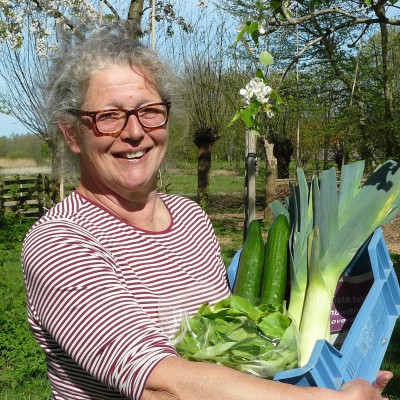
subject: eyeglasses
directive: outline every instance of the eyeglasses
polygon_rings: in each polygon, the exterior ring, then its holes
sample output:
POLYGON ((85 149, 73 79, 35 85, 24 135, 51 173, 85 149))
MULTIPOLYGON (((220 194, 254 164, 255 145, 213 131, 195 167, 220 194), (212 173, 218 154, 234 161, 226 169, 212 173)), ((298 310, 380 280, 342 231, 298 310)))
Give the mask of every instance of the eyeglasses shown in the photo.
POLYGON ((88 116, 92 118, 96 131, 100 134, 114 136, 118 136, 125 128, 131 115, 135 115, 142 127, 147 128, 155 128, 164 126, 167 122, 169 117, 169 111, 171 106, 171 102, 162 102, 158 103, 153 103, 129 110, 121 109, 115 109, 92 111, 86 111, 74 109, 69 109, 68 112, 74 115, 81 116, 88 116))

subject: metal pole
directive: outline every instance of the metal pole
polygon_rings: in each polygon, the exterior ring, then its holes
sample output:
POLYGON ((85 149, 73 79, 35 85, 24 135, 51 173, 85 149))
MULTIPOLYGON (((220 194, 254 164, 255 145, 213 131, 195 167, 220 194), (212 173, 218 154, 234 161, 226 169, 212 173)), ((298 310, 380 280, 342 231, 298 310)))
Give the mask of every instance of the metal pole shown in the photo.
MULTIPOLYGON (((60 158, 59 162, 60 174, 59 189, 60 197, 60 201, 64 200, 65 196, 64 186, 65 184, 65 144, 64 140, 61 140, 60 143, 59 149, 60 158)), ((65 23, 64 21, 61 25, 61 37, 62 41, 61 46, 63 52, 65 52, 65 48, 66 44, 65 39, 65 23)))
POLYGON ((104 9, 104 0, 102 0, 100 4, 100 12, 99 23, 101 26, 102 22, 104 9))
POLYGON ((243 243, 246 238, 249 223, 256 218, 256 138, 254 134, 250 133, 250 131, 246 131, 246 135, 245 136, 246 140, 245 161, 245 197, 244 218, 243 243))
POLYGON ((343 142, 343 150, 342 167, 344 166, 346 162, 345 157, 346 153, 347 141, 350 134, 350 117, 352 110, 354 95, 355 90, 357 82, 358 73, 361 54, 362 48, 362 39, 361 37, 358 50, 356 66, 355 69, 353 82, 351 92, 349 106, 349 115, 348 119, 349 119, 347 126, 347 131, 344 135, 343 142))
MULTIPOLYGON (((296 167, 298 168, 300 165, 300 125, 299 104, 299 60, 297 60, 296 65, 296 76, 297 98, 297 122, 296 143, 296 167)), ((297 57, 299 53, 299 38, 298 25, 296 25, 296 47, 297 57)), ((297 2, 296 5, 296 17, 297 19, 298 6, 297 2)))
POLYGON ((156 21, 155 16, 156 18, 155 5, 155 0, 152 0, 152 8, 151 21, 152 37, 151 41, 152 47, 154 50, 156 46, 155 39, 155 25, 156 21))

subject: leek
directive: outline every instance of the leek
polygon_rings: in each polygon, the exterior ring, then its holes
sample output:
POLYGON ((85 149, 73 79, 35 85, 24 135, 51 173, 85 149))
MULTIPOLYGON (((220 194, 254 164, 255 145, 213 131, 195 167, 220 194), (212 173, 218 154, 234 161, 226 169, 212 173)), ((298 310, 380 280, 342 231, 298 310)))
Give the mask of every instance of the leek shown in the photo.
MULTIPOLYGON (((300 328, 299 342, 300 348, 300 366, 304 366, 308 361, 316 341, 320 339, 327 339, 330 325, 330 313, 334 295, 339 278, 362 245, 378 227, 392 220, 400 210, 400 169, 396 162, 389 160, 377 168, 361 186, 364 167, 364 161, 359 161, 342 167, 340 187, 338 191, 336 172, 334 168, 322 172, 319 177, 312 177, 310 193, 305 190, 302 174, 298 172, 299 187, 292 191, 297 195, 291 200, 286 199, 286 213, 293 228, 291 239, 291 274, 296 276, 291 276, 291 294, 288 313, 300 328), (307 281, 304 304, 300 296, 305 281, 307 281), (298 315, 298 309, 302 310, 300 319, 298 315), (295 282, 301 282, 302 286, 295 282)), ((279 213, 284 211, 276 203, 271 206, 273 213, 279 213)))

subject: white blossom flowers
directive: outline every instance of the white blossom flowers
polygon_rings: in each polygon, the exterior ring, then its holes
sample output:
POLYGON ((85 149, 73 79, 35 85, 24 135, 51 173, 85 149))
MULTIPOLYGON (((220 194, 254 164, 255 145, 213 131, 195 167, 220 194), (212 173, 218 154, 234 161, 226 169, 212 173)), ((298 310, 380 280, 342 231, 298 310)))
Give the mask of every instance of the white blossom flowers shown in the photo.
MULTIPOLYGON (((261 65, 257 72, 256 77, 252 78, 248 84, 238 92, 243 98, 244 105, 236 112, 229 125, 232 125, 235 121, 239 120, 243 121, 247 129, 256 135, 260 135, 262 128, 261 124, 266 122, 260 117, 265 116, 272 118, 276 112, 280 112, 283 108, 283 101, 278 92, 266 84, 267 80, 262 70, 262 66, 270 66, 273 62, 273 57, 268 51, 264 50, 258 54, 258 59, 261 65)), ((260 12, 258 20, 254 20, 254 18, 250 16, 246 18, 239 28, 236 42, 242 42, 250 54, 254 55, 255 52, 260 50, 259 39, 267 34, 267 22, 263 17, 264 12, 270 1, 264 0, 259 0, 256 5, 260 12), (250 41, 255 45, 255 49, 250 47, 250 41), (245 34, 249 36, 251 40, 245 40, 245 34)))
POLYGON ((259 32, 261 35, 265 35, 266 33, 266 21, 265 19, 258 21, 259 26, 258 28, 259 32))
POLYGON ((52 44, 55 40, 50 37, 55 33, 56 29, 52 29, 59 23, 69 19, 79 24, 87 24, 92 23, 97 25, 100 15, 90 3, 88 0, 38 0, 34 2, 27 0, 14 1, 6 0, 0 0, 0 24, 2 29, 0 31, 0 43, 7 41, 10 42, 14 50, 21 48, 24 39, 24 35, 28 34, 34 37, 36 42, 36 50, 39 57, 43 57, 47 56, 49 49, 55 48, 52 44), (47 27, 53 27, 48 30, 47 27))
POLYGON ((240 93, 244 98, 248 106, 253 97, 261 104, 265 104, 269 102, 269 97, 272 92, 272 88, 266 85, 264 81, 260 78, 256 77, 252 79, 248 83, 245 88, 240 90, 240 93))
POLYGON ((246 87, 240 90, 240 94, 244 99, 245 107, 238 110, 232 119, 229 125, 233 124, 236 120, 241 119, 252 133, 259 135, 261 129, 258 116, 262 114, 266 115, 268 118, 272 118, 277 110, 279 111, 282 100, 277 92, 267 85, 262 77, 255 77, 250 80, 246 87), (272 100, 270 103, 270 98, 272 95, 272 100))

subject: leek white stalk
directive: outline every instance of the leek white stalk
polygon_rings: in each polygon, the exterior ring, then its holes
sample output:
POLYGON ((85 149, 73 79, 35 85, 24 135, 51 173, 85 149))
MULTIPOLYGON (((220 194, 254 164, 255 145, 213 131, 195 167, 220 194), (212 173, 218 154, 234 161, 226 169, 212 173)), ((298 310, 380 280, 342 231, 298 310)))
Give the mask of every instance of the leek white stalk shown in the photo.
POLYGON ((307 287, 307 294, 304 303, 304 310, 301 320, 299 340, 300 352, 300 358, 299 363, 301 367, 307 363, 315 344, 315 339, 308 337, 311 333, 315 337, 329 340, 330 332, 330 312, 333 298, 337 284, 336 278, 331 274, 330 276, 323 273, 319 267, 320 255, 320 236, 318 227, 315 227, 309 236, 309 244, 310 253, 308 262, 309 268, 309 279, 307 287))

